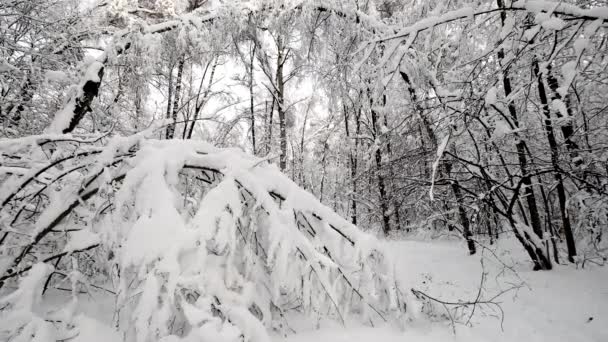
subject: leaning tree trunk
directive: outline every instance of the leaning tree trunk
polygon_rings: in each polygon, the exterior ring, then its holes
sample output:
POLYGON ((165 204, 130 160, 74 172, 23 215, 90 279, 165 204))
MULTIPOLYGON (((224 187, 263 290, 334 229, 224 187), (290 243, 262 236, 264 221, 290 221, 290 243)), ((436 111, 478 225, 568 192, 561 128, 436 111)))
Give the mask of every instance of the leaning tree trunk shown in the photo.
MULTIPOLYGON (((188 131, 186 137, 187 139, 191 139, 198 119, 198 116, 202 110, 203 106, 205 106, 209 99, 211 88, 214 78, 216 68, 218 64, 218 58, 217 55, 213 63, 207 87, 204 92, 203 97, 200 103, 198 101, 198 96, 197 98, 197 102, 194 115, 189 126, 188 131)), ((205 77, 207 70, 206 68, 202 78, 205 77)), ((207 68, 209 65, 207 63, 207 68)))

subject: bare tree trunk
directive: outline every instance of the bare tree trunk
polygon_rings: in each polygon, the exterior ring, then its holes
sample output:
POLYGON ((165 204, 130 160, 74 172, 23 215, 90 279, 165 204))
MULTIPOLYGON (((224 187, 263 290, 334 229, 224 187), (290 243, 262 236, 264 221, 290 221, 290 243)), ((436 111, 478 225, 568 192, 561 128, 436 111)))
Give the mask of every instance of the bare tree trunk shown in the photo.
POLYGON ((326 160, 328 145, 326 140, 323 144, 323 151, 321 163, 322 167, 322 171, 320 185, 320 190, 319 201, 323 203, 324 187, 326 175, 326 160))
POLYGON ((285 171, 287 164, 287 151, 286 116, 284 98, 284 78, 283 69, 286 58, 282 40, 279 36, 277 39, 277 48, 278 50, 277 61, 276 82, 277 100, 279 120, 280 148, 280 155, 279 166, 281 171, 285 171))
MULTIPOLYGON (((352 138, 350 131, 348 109, 346 105, 343 105, 345 128, 346 138, 348 142, 349 146, 349 156, 350 178, 352 189, 352 193, 350 202, 351 216, 351 221, 355 226, 357 223, 357 203, 355 198, 357 190, 357 182, 356 178, 357 166, 357 159, 358 139, 355 135, 354 142, 351 142, 352 138)), ((359 134, 360 126, 359 119, 359 115, 355 115, 356 125, 356 135, 359 134)))
MULTIPOLYGON (((165 117, 167 120, 171 118, 171 106, 173 98, 173 64, 171 64, 169 72, 168 89, 167 104, 165 117)), ((165 130, 165 137, 167 137, 169 128, 168 126, 165 130)))
MULTIPOLYGON (((387 154, 389 161, 389 175, 391 182, 391 190, 392 194, 391 195, 393 208, 393 212, 395 219, 395 226, 398 231, 401 225, 401 220, 399 212, 400 206, 396 199, 396 187, 395 174, 393 164, 390 160, 393 157, 391 141, 389 136, 387 136, 387 154)), ((388 128, 388 121, 386 115, 383 115, 384 126, 388 128)), ((383 104, 386 105, 386 95, 383 95, 383 104)))
MULTIPOLYGON (((559 265, 559 255, 557 247, 557 235, 554 228, 552 221, 553 215, 546 192, 542 186, 540 190, 541 192, 541 196, 545 210, 546 214, 546 227, 545 231, 549 234, 551 241, 554 260, 559 265)), ((546 244, 547 255, 550 255, 548 241, 546 244)))
POLYGON ((470 255, 476 254, 476 248, 475 243, 472 237, 472 233, 470 227, 470 222, 466 213, 464 205, 464 199, 460 190, 460 186, 456 180, 451 180, 451 187, 454 194, 457 202, 458 212, 459 218, 462 225, 462 233, 467 243, 467 247, 470 255))
MULTIPOLYGON (((47 129, 56 133, 61 133, 66 134, 72 132, 78 125, 87 113, 92 111, 91 106, 94 99, 98 96, 101 83, 103 79, 105 67, 104 65, 105 61, 103 62, 95 62, 90 64, 85 75, 89 76, 93 74, 97 76, 95 79, 88 77, 79 88, 77 92, 73 92, 64 106, 64 109, 70 109, 72 115, 66 127, 63 123, 60 124, 55 118, 51 123, 51 125, 47 129)), ((116 52, 120 54, 121 50, 116 52)))
MULTIPOLYGON (((577 155, 578 145, 573 141, 574 135, 574 127, 572 118, 572 110, 570 101, 568 97, 566 97, 564 102, 565 102, 566 107, 569 118, 561 125, 561 129, 565 142, 566 146, 571 153, 573 157, 577 155)), ((561 95, 557 90, 559 86, 558 81, 553 74, 551 65, 547 65, 547 82, 553 94, 552 96, 552 100, 561 100, 563 99, 561 95)), ((556 113, 559 118, 563 116, 558 110, 556 113)))
POLYGON ((255 156, 257 152, 256 145, 255 119, 254 104, 254 95, 253 90, 254 78, 253 74, 254 68, 254 63, 257 44, 253 43, 253 45, 250 57, 249 74, 249 85, 250 107, 251 131, 252 147, 253 153, 255 156))
MULTIPOLYGON (((525 143, 521 138, 516 143, 517 156, 522 178, 527 206, 530 219, 530 223, 534 232, 542 239, 543 235, 542 227, 538 208, 536 202, 536 198, 530 175, 530 171, 527 159, 527 155, 525 143)), ((505 70, 505 76, 503 76, 503 85, 505 90, 505 94, 508 98, 512 91, 510 80, 506 75, 507 71, 505 70)), ((512 101, 508 106, 511 117, 516 127, 519 127, 515 106, 512 101)), ((498 58, 503 59, 504 55, 498 58)))
POLYGON ((509 223, 515 236, 522 245, 527 252, 531 259, 534 264, 534 270, 550 270, 552 267, 551 260, 545 253, 542 249, 542 244, 541 246, 535 245, 526 232, 521 232, 516 223, 512 217, 509 219, 509 223))
MULTIPOLYGON (((462 228, 462 233, 464 238, 467 243, 467 247, 470 255, 474 255, 476 253, 476 249, 475 242, 472 237, 473 237, 470 226, 470 221, 468 217, 466 212, 464 198, 461 191, 459 182, 456 178, 451 176, 452 166, 451 161, 445 161, 443 168, 446 175, 449 179, 450 186, 456 200, 458 212, 459 220, 461 224, 462 228)), ((456 151, 454 146, 452 144, 452 154, 457 155, 456 151)))
POLYGON ((548 141, 551 152, 551 162, 554 169, 555 169, 554 176, 557 183, 556 188, 558 195, 558 199, 562 223, 562 226, 566 239, 568 254, 568 260, 573 263, 576 256, 576 246, 574 240, 570 221, 567 212, 565 187, 564 186, 562 176, 559 172, 559 154, 557 142, 555 136, 551 118, 551 114, 543 81, 539 71, 538 61, 534 60, 533 65, 534 72, 537 80, 539 96, 542 106, 543 113, 545 117, 544 123, 548 141))
MULTIPOLYGON (((301 131, 301 135, 299 151, 300 155, 299 156, 299 164, 300 164, 298 176, 301 186, 306 190, 308 190, 304 173, 305 152, 304 154, 305 146, 305 142, 306 126, 308 121, 308 117, 310 113, 310 103, 305 113, 301 131)), ((293 159, 294 171, 295 169, 295 152, 293 153, 294 157, 293 159)), ((294 180, 296 179, 294 176, 294 180)))
MULTIPOLYGON (((383 225, 383 231, 386 236, 390 233, 391 227, 387 193, 385 184, 385 180, 382 174, 382 154, 380 146, 377 146, 375 150, 375 158, 377 178, 378 187, 380 199, 380 206, 383 225)), ((370 101, 372 125, 373 131, 372 131, 374 139, 377 140, 379 134, 378 119, 378 114, 373 108, 373 101, 370 93, 370 101)))
POLYGON ((418 102, 418 99, 415 90, 407 73, 400 71, 400 74, 407 86, 408 92, 413 105, 425 129, 427 135, 431 143, 433 149, 436 149, 437 141, 430 122, 428 120, 424 115, 424 111, 418 102))
MULTIPOLYGON (((535 194, 529 173, 530 172, 527 160, 526 144, 523 139, 518 139, 516 146, 523 185, 530 218, 530 223, 535 234, 542 240, 543 236, 543 232, 539 212, 537 207, 535 194)), ((502 71, 503 73, 502 81, 506 97, 508 97, 512 92, 511 80, 508 75, 508 67, 502 71)), ((519 123, 514 102, 511 100, 508 105, 508 109, 513 123, 516 127, 519 127, 519 123)), ((499 64, 502 66, 505 55, 503 50, 501 48, 498 52, 498 56, 499 64)), ((501 14, 501 22, 503 26, 506 19, 506 12, 502 11, 501 14)), ((504 8, 504 0, 497 0, 499 8, 504 8)))
POLYGON ((272 134, 273 128, 273 122, 275 106, 276 99, 275 101, 274 95, 272 98, 271 105, 270 109, 267 115, 267 120, 266 131, 267 129, 266 138, 266 154, 269 154, 271 151, 272 140, 273 132, 272 134))
POLYGON ((134 128, 136 132, 140 132, 140 123, 144 115, 143 107, 145 102, 144 96, 143 96, 141 87, 137 86, 135 90, 135 98, 134 102, 135 108, 135 119, 134 128))
MULTIPOLYGON (((207 87, 205 90, 202 101, 198 104, 198 96, 197 99, 197 103, 192 121, 190 124, 187 135, 187 139, 191 139, 193 134, 194 128, 198 119, 198 116, 204 105, 207 103, 213 82, 214 77, 216 68, 218 64, 218 56, 216 56, 212 66, 210 76, 207 87)), ((203 78, 206 74, 207 68, 203 75, 203 78)), ((201 82, 202 84, 202 79, 201 82)))
MULTIPOLYGON (((524 191, 533 233, 537 235, 541 241, 543 237, 543 232, 539 212, 537 207, 535 194, 530 177, 530 172, 527 159, 527 150, 525 142, 516 134, 515 136, 517 140, 516 147, 524 191)), ((497 55, 500 66, 506 68, 502 70, 502 79, 505 95, 508 99, 512 92, 511 81, 508 72, 508 67, 503 66, 503 62, 505 57, 504 50, 500 48, 497 55)), ((542 269, 551 269, 552 267, 550 259, 542 250, 536 251, 541 261, 536 265, 542 269)), ((512 98, 508 104, 509 113, 515 127, 519 127, 519 123, 514 102, 512 98)), ((501 25, 504 26, 506 18, 506 12, 501 10, 501 25)), ((499 8, 504 9, 504 0, 497 0, 497 4, 499 8)))
POLYGON ((176 82, 175 93, 173 104, 171 119, 172 119, 172 123, 167 127, 166 135, 166 139, 173 139, 175 134, 176 127, 177 121, 177 116, 179 109, 179 104, 181 92, 182 78, 185 61, 185 57, 183 55, 179 62, 178 66, 178 70, 176 82))

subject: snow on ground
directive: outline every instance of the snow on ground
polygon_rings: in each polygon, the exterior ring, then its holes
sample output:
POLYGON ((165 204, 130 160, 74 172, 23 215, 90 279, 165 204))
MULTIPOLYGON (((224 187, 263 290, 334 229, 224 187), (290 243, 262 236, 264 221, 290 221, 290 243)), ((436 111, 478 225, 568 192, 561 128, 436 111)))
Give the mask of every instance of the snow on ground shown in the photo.
MULTIPOLYGON (((484 252, 484 270, 488 273, 485 284, 486 290, 482 297, 488 298, 504 289, 524 283, 519 289, 507 292, 498 299, 504 312, 504 322, 494 317, 489 317, 489 309, 478 310, 468 326, 457 324, 455 335, 449 320, 430 321, 421 319, 409 324, 404 332, 388 327, 375 328, 367 327, 324 327, 318 330, 302 331, 286 338, 277 337, 276 342, 398 342, 408 341, 423 342, 450 341, 482 342, 519 341, 533 342, 586 341, 608 342, 608 267, 588 267, 578 270, 573 266, 558 265, 554 270, 546 272, 533 272, 516 241, 506 240, 484 252), (489 250, 495 253, 505 265, 499 263, 489 250)), ((477 296, 482 270, 480 256, 469 256, 465 246, 458 242, 442 241, 394 241, 389 243, 402 282, 444 301, 471 301, 477 296)), ((436 306, 436 313, 441 314, 443 309, 436 306)))
MULTIPOLYGON (((416 321, 408 323, 404 331, 388 326, 381 327, 353 326, 342 327, 338 323, 326 321, 318 323, 321 328, 298 326, 297 322, 290 322, 298 334, 286 336, 275 336, 272 342, 453 342, 514 342, 518 341, 535 342, 608 342, 608 268, 595 266, 578 269, 569 265, 558 265, 554 270, 545 272, 534 272, 516 241, 504 240, 498 247, 494 246, 484 252, 484 269, 487 274, 482 298, 488 298, 505 289, 524 283, 519 289, 507 292, 497 300, 504 311, 504 321, 491 316, 488 307, 482 310, 478 308, 469 325, 455 324, 455 335, 449 320, 439 318, 431 320, 422 315, 416 321), (496 261, 494 254, 500 258, 501 262, 496 261)), ((401 283, 406 284, 431 296, 446 301, 472 301, 477 295, 482 271, 481 256, 469 256, 463 243, 452 241, 418 241, 406 240, 388 242, 389 250, 394 258, 401 283)), ((80 296, 80 311, 101 322, 112 322, 113 303, 107 301, 107 296, 93 290, 91 294, 80 296)), ((97 338, 89 341, 107 341, 116 340, 117 335, 110 330, 106 330, 96 329, 97 338)), ((439 305, 434 310, 438 317, 445 312, 439 305)), ((92 326, 96 322, 80 316, 92 326)), ((67 296, 67 292, 57 292, 58 297, 67 296)), ((466 321, 468 316, 464 315, 461 321, 466 321)), ((80 341, 86 340, 85 335, 80 341)))

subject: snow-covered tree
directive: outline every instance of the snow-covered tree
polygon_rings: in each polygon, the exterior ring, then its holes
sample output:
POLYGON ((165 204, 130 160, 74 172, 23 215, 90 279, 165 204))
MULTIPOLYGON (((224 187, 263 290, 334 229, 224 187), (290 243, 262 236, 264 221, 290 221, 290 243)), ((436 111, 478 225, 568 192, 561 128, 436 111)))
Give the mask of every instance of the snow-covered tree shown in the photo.
POLYGON ((417 315, 420 292, 410 300, 410 284, 397 283, 393 264, 376 235, 390 238, 407 234, 453 235, 462 240, 469 254, 477 254, 507 235, 517 240, 535 270, 551 270, 557 263, 604 264, 608 255, 606 233, 608 162, 606 151, 606 35, 607 9, 598 1, 483 0, 479 1, 305 0, 207 1, 203 0, 143 1, 8 0, 0 4, 0 316, 0 336, 9 340, 67 340, 86 333, 92 324, 126 340, 268 340, 268 331, 290 332, 294 315, 304 315, 312 323, 324 316, 343 322, 358 320, 374 325, 385 320, 400 325, 417 315), (101 291, 115 314, 110 320, 97 320, 79 306, 79 293, 101 291), (57 301, 46 301, 52 291, 57 301))

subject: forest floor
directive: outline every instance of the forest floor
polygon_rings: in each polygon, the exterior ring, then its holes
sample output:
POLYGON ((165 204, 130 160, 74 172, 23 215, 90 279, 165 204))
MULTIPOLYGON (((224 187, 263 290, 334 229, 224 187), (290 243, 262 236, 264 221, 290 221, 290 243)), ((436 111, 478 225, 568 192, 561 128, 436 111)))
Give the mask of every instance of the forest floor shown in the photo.
MULTIPOLYGON (((516 241, 502 238, 500 243, 479 251, 476 256, 469 256, 463 243, 456 241, 427 241, 401 240, 388 242, 389 251, 394 258, 400 284, 421 291, 434 298, 448 302, 473 301, 479 296, 482 301, 502 292, 507 291, 495 300, 501 307, 478 305, 469 321, 470 307, 457 313, 454 324, 445 314, 445 310, 440 304, 432 307, 432 320, 425 313, 405 324, 404 331, 387 326, 373 328, 350 323, 345 327, 330 321, 322 321, 315 327, 300 325, 295 321, 290 323, 297 333, 286 337, 274 336, 273 342, 487 342, 562 342, 608 342, 608 267, 601 267, 590 264, 578 269, 573 265, 558 265, 551 271, 532 271, 531 266, 516 241), (479 292, 482 274, 484 272, 483 292, 479 292)), ((83 312, 96 313, 93 318, 102 322, 111 322, 114 305, 112 301, 102 300, 103 293, 83 296, 79 303, 83 312)), ((103 329, 93 320, 82 318, 82 324, 91 326, 72 342, 84 342, 120 340, 119 336, 108 328, 103 329)), ((50 297, 65 300, 66 291, 50 297)))
POLYGON ((445 316, 445 309, 439 304, 432 309, 437 319, 421 318, 409 323, 404 332, 388 327, 339 327, 328 323, 322 324, 320 329, 301 331, 286 338, 277 337, 275 341, 298 342, 401 342, 407 341, 422 342, 451 341, 481 342, 518 341, 534 342, 589 341, 608 341, 608 267, 588 265, 583 269, 570 265, 557 265, 553 271, 534 272, 516 241, 505 239, 498 245, 489 246, 483 252, 483 266, 481 253, 475 256, 469 256, 465 246, 459 242, 449 241, 393 241, 389 243, 402 282, 435 298, 451 302, 474 301, 478 295, 482 272, 486 274, 480 300, 487 299, 507 289, 496 301, 505 314, 501 324, 500 310, 493 306, 478 306, 468 325, 470 308, 460 313, 459 322, 454 324, 445 316))

